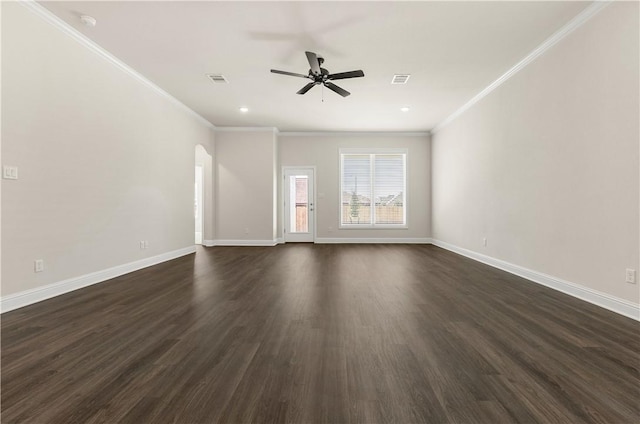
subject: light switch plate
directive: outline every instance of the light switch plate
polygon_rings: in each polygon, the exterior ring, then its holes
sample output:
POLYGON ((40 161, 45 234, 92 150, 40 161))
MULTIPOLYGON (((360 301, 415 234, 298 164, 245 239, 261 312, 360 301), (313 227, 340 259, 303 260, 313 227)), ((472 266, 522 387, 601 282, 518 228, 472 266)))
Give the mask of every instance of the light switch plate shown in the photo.
POLYGON ((18 168, 14 166, 9 166, 5 165, 4 167, 3 165, 3 178, 6 179, 12 179, 17 180, 18 178, 18 168))

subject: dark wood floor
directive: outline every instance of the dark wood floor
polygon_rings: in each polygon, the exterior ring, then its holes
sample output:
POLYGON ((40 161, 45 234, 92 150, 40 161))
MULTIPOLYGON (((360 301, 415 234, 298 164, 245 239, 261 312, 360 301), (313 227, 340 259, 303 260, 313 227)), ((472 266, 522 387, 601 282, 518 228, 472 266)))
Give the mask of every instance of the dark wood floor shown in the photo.
POLYGON ((430 245, 286 245, 274 247, 217 247, 150 268, 2 315, 1 423, 209 423, 280 422, 303 423, 513 423, 637 423, 640 419, 640 323, 430 245))

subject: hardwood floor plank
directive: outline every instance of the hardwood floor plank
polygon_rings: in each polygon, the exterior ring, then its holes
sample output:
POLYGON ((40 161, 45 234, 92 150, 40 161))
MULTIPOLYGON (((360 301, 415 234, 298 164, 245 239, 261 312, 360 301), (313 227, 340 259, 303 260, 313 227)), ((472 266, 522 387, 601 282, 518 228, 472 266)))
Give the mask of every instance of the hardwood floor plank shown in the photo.
POLYGON ((347 423, 635 423, 640 421, 640 323, 456 254, 428 245, 334 245, 290 244, 273 247, 231 247, 199 248, 196 255, 187 256, 4 314, 1 325, 1 418, 3 423, 347 423))

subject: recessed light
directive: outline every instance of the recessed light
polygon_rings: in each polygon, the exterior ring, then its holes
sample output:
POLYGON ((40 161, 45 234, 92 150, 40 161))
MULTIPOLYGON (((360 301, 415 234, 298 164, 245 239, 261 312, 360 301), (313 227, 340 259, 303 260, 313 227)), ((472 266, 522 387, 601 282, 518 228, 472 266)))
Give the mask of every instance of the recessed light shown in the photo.
POLYGON ((80 20, 85 26, 90 27, 95 27, 97 22, 95 18, 91 16, 87 15, 81 15, 80 18, 80 20))
POLYGON ((402 107, 399 109, 403 112, 407 112, 411 109, 410 108, 405 106, 406 107, 402 107))
POLYGON ((239 111, 243 113, 246 113, 250 110, 246 107, 241 107, 240 106, 239 111))

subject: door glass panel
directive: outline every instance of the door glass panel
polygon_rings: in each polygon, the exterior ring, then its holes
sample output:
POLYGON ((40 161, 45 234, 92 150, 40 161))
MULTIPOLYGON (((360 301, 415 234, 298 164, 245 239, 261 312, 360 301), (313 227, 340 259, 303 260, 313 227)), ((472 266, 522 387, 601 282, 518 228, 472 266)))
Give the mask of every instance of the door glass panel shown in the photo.
POLYGON ((289 212, 290 220, 290 232, 295 233, 307 233, 309 230, 308 226, 309 208, 308 183, 308 176, 304 175, 298 176, 289 176, 289 188, 290 198, 288 203, 290 208, 289 212))

